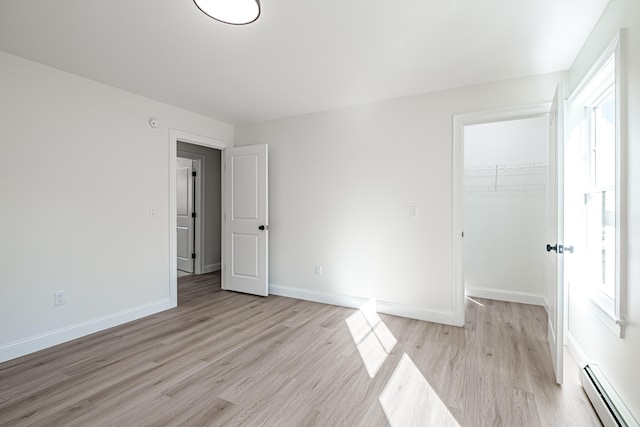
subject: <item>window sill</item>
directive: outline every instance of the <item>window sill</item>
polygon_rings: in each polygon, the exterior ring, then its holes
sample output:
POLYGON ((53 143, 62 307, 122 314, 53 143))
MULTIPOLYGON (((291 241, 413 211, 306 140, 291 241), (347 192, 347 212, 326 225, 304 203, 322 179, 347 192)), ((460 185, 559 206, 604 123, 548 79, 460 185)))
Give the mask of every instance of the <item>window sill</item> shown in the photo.
POLYGON ((624 321, 615 315, 615 309, 613 301, 602 294, 602 292, 598 290, 593 290, 588 295, 588 299, 591 304, 591 307, 594 313, 618 338, 622 338, 623 334, 624 321))

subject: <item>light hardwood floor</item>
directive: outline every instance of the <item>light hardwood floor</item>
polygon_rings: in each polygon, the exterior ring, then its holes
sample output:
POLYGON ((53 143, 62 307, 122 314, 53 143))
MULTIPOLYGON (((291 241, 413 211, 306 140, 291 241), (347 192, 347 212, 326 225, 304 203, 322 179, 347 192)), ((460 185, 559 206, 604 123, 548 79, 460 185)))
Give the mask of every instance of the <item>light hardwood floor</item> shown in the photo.
POLYGON ((569 359, 565 386, 554 385, 550 356, 545 339, 546 329, 545 310, 539 307, 480 299, 467 302, 467 323, 465 329, 273 296, 264 298, 221 291, 218 273, 180 278, 178 308, 26 356, 0 365, 0 425, 73 426, 219 425, 318 426, 452 425, 471 426, 593 426, 601 425, 577 382, 577 368, 569 359))

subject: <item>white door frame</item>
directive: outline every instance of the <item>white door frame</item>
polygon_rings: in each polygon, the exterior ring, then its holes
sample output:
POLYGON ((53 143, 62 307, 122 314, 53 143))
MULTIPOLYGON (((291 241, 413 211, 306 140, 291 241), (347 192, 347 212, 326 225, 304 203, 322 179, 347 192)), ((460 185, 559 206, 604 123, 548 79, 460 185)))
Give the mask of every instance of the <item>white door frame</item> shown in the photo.
MULTIPOLYGON (((188 249, 188 258, 191 265, 190 270, 192 274, 199 274, 197 262, 199 260, 200 248, 198 245, 200 240, 198 234, 200 230, 199 215, 193 218, 191 214, 199 212, 198 207, 195 203, 199 197, 195 193, 199 186, 196 186, 195 180, 191 173, 198 169, 200 163, 196 160, 177 154, 177 169, 181 163, 184 168, 185 162, 189 162, 189 175, 187 179, 189 182, 187 186, 188 196, 188 213, 190 225, 187 240, 191 245, 188 249), (194 253, 197 258, 192 258, 194 253)), ((186 270, 180 268, 180 261, 178 261, 178 270, 186 270)))
POLYGON ((453 117, 453 160, 453 200, 452 204, 453 222, 452 232, 453 264, 453 278, 454 282, 453 293, 453 324, 457 326, 465 326, 465 295, 464 272, 464 244, 463 240, 464 220, 464 127, 470 125, 504 121, 530 118, 548 115, 551 103, 542 103, 527 106, 485 111, 455 115, 453 117))
MULTIPOLYGON (((169 269, 170 303, 172 307, 177 306, 177 259, 175 255, 177 251, 176 226, 177 228, 176 205, 176 168, 177 146, 178 141, 212 148, 222 150, 233 146, 233 142, 216 138, 208 137, 174 129, 169 129, 169 255, 169 269)), ((222 175, 222 179, 221 212, 224 212, 224 178, 222 175)), ((222 261, 224 264, 224 253, 221 253, 222 261)), ((221 156, 221 162, 224 157, 225 156, 221 156)), ((224 227, 223 223, 220 227, 224 227)))
POLYGON ((195 169, 197 172, 195 182, 195 195, 194 212, 196 212, 194 238, 195 239, 196 257, 194 261, 194 274, 202 274, 204 271, 204 232, 205 226, 202 220, 205 215, 205 209, 204 198, 206 197, 205 178, 204 180, 206 164, 204 155, 183 150, 177 150, 178 157, 187 158, 196 162, 197 167, 195 169))

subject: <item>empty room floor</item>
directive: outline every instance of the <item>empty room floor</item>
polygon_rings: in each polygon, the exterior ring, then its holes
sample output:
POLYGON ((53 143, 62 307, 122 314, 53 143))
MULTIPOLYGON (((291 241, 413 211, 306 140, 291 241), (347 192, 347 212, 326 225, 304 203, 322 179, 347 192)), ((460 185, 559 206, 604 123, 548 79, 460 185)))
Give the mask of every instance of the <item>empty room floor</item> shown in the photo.
POLYGON ((0 364, 0 425, 76 426, 165 425, 372 426, 437 425, 486 426, 597 426, 601 425, 577 381, 577 368, 569 357, 565 369, 565 385, 555 385, 546 338, 546 313, 541 307, 480 299, 468 300, 465 329, 379 314, 365 308, 357 310, 273 296, 266 298, 221 291, 219 273, 205 275, 184 277, 179 280, 179 307, 8 362, 0 364))

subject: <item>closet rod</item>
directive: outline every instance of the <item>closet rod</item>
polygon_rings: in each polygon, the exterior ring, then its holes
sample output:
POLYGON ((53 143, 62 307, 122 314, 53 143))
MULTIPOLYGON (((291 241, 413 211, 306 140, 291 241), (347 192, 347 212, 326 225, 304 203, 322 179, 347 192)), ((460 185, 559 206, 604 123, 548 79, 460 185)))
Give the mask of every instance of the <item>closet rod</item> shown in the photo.
POLYGON ((471 166, 464 168, 465 172, 487 171, 506 170, 531 169, 540 169, 549 167, 547 164, 539 163, 531 163, 527 164, 497 164, 486 166, 487 165, 479 166, 471 166))

